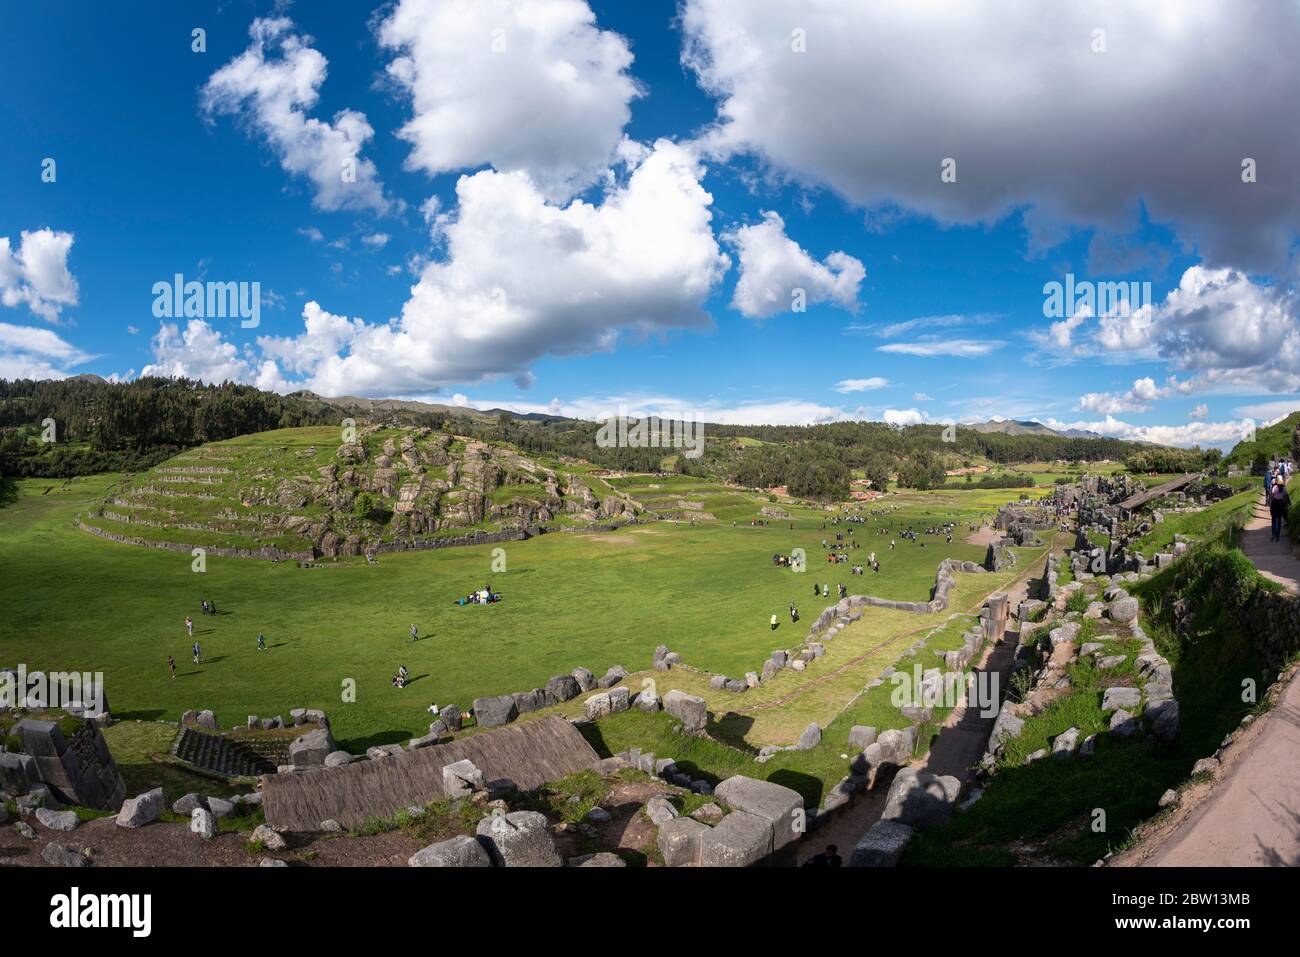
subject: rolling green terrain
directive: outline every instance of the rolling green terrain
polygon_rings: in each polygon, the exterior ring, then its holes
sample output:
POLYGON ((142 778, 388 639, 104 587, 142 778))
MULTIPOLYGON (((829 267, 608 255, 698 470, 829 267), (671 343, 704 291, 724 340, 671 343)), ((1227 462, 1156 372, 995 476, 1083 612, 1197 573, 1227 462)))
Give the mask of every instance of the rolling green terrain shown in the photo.
POLYGON ((1295 455, 1293 440, 1294 433, 1300 426, 1300 411, 1296 411, 1275 424, 1258 429, 1254 440, 1249 442, 1244 441, 1237 444, 1223 460, 1225 465, 1232 464, 1249 470, 1256 461, 1273 461, 1295 455))
MULTIPOLYGON (((114 475, 61 480, 23 479, 0 516, 0 662, 50 670, 104 671, 114 716, 176 719, 186 708, 213 708, 225 727, 302 706, 325 708, 342 743, 353 750, 424 733, 429 703, 469 705, 475 696, 527 690, 581 665, 599 673, 616 663, 633 672, 647 670, 654 647, 664 642, 693 667, 737 675, 757 668, 774 647, 796 648, 826 600, 812 597, 813 581, 903 600, 927 600, 938 563, 944 556, 981 561, 985 547, 963 543, 964 524, 950 546, 939 536, 922 536, 925 546, 901 539, 893 552, 877 530, 977 519, 1020 493, 1006 490, 899 494, 855 531, 854 563, 877 551, 882 571, 858 579, 846 565, 825 565, 820 541, 847 526, 821 528, 830 511, 788 505, 790 518, 750 527, 770 498, 682 476, 638 476, 610 480, 617 493, 647 503, 687 500, 714 519, 651 522, 604 533, 555 533, 502 546, 477 546, 383 554, 374 566, 358 558, 299 564, 208 556, 204 573, 193 572, 190 554, 107 541, 77 529, 74 521, 134 484, 114 475), (493 606, 457 606, 454 599, 489 582, 505 599, 493 606), (804 575, 772 566, 771 556, 806 548, 810 568, 804 575), (183 620, 192 617, 205 660, 193 666, 183 620), (401 664, 415 679, 402 691, 389 681, 401 664), (786 609, 797 602, 804 620, 792 628, 786 609), (341 700, 347 680, 356 681, 356 703, 341 700), (215 601, 219 615, 201 615, 200 599, 215 601), (177 678, 167 677, 167 655, 177 661, 177 678), (783 623, 774 635, 767 622, 773 613, 783 623), (257 651, 257 634, 266 634, 268 649, 257 651), (410 642, 412 622, 422 637, 410 642)), ((753 709, 751 718, 732 718, 730 727, 749 744, 790 741, 808 720, 831 721, 865 683, 912 641, 948 619, 875 609, 839 637, 830 654, 801 677, 792 672, 743 697, 709 690, 704 676, 675 670, 671 685, 705 694, 716 711, 753 709), (800 698, 797 704, 763 707, 768 696, 800 698)), ((1013 574, 960 577, 952 611, 969 611, 1013 574)), ((273 433, 236 442, 247 451, 283 442, 273 433)), ((220 443, 200 450, 215 457, 220 443)))

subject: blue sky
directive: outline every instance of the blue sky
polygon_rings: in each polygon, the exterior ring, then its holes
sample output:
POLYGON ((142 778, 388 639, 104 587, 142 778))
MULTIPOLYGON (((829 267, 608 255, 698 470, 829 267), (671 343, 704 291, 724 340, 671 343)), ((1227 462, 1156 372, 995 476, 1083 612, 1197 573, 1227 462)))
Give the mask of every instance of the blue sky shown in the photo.
POLYGON ((1298 123, 1282 106, 1300 90, 1291 55, 1263 78, 1249 64, 1300 38, 1296 8, 1280 4, 1155 3, 1134 10, 1084 2, 1066 13, 1015 0, 972 3, 958 19, 930 0, 904 6, 726 0, 643 2, 408 0, 383 4, 226 2, 5 5, 0 40, 0 376, 183 374, 334 394, 396 395, 596 417, 626 407, 742 422, 808 422, 850 417, 903 422, 1022 418, 1180 444, 1231 445, 1243 430, 1300 406, 1300 324, 1294 297, 1298 123), (184 279, 261 284, 260 326, 218 316, 156 317, 154 283, 184 279), (1045 316, 1043 288, 1072 274, 1078 282, 1150 282, 1151 303, 1107 315, 1045 316), (205 30, 206 50, 191 50, 193 29, 205 30), (956 181, 942 179, 944 160, 955 159, 956 181))

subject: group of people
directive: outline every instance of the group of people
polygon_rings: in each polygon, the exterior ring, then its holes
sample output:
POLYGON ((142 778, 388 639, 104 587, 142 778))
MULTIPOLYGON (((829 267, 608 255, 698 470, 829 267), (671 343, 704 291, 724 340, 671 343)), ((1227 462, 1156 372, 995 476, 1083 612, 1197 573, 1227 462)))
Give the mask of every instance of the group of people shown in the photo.
POLYGON ((1265 492, 1271 518, 1271 541, 1280 541, 1283 524, 1290 510, 1291 505, 1287 488, 1287 484, 1293 470, 1292 462, 1285 460, 1270 462, 1265 475, 1265 492))
POLYGON ((456 604, 462 606, 470 604, 489 604, 499 602, 502 596, 498 593, 492 592, 489 582, 483 589, 469 593, 467 596, 456 600, 456 604))
POLYGON ((402 664, 392 679, 392 686, 400 689, 405 687, 409 676, 409 670, 402 664))

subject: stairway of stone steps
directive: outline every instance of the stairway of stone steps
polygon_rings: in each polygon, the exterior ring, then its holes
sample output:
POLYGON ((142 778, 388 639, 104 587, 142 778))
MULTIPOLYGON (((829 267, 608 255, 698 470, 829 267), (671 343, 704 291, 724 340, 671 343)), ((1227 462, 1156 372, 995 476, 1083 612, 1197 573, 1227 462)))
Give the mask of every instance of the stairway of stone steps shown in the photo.
POLYGON ((231 777, 251 777, 275 772, 276 768, 271 762, 239 743, 222 736, 203 733, 192 728, 185 728, 175 747, 175 757, 192 764, 231 777))

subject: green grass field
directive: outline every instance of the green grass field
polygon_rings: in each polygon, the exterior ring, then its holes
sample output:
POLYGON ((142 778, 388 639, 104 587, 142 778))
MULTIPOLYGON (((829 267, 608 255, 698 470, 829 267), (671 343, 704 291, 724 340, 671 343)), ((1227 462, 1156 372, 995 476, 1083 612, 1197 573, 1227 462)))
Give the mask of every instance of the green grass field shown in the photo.
MULTIPOLYGON (((662 522, 601 534, 554 534, 504 547, 505 571, 494 571, 491 546, 384 555, 376 568, 356 559, 303 570, 295 564, 209 557, 203 575, 192 571, 190 554, 108 542, 75 529, 74 517, 102 500, 117 476, 17 482, 17 498, 0 512, 0 663, 52 670, 103 671, 116 717, 176 720, 186 708, 213 708, 225 728, 301 706, 325 708, 341 741, 352 750, 424 733, 429 703, 469 705, 475 696, 526 690, 582 665, 600 674, 613 663, 644 671, 657 644, 666 643, 694 667, 737 675, 757 668, 774 647, 795 648, 826 601, 812 597, 814 580, 896 599, 925 600, 942 557, 982 560, 985 548, 943 538, 925 535, 926 547, 900 539, 895 551, 873 529, 977 518, 1019 494, 1011 490, 893 496, 899 509, 856 528, 854 562, 877 550, 883 567, 878 575, 851 576, 847 565, 825 565, 820 542, 846 527, 820 529, 829 512, 794 508, 790 519, 755 529, 748 524, 766 498, 670 480, 673 493, 695 493, 719 520, 697 524, 662 522), (453 599, 488 582, 506 598, 495 606, 456 606, 453 599), (810 570, 802 575, 772 566, 771 555, 806 548, 810 570), (192 665, 183 621, 191 615, 205 662, 192 665), (389 680, 403 664, 415 679, 400 691, 389 680), (786 611, 793 600, 804 619, 792 629, 786 611), (204 597, 221 609, 215 619, 199 613, 204 597), (356 703, 342 701, 347 681, 355 681, 356 703), (167 675, 167 655, 177 659, 177 678, 167 675), (408 632, 413 622, 425 638, 412 644, 408 632), (774 634, 767 623, 774 612, 783 624, 774 634), (259 632, 268 638, 265 653, 255 647, 259 632)), ((782 740, 802 720, 831 720, 868 679, 938 617, 874 611, 837 640, 834 678, 790 708, 764 709, 754 716, 752 740, 782 740)), ((966 575, 956 596, 961 610, 969 610, 1000 582, 966 575)), ((710 704, 756 708, 765 694, 789 694, 797 682, 792 672, 768 689, 710 704)), ((649 492, 664 479, 625 481, 629 493, 649 492)), ((672 684, 705 683, 701 677, 678 671, 672 684)), ((809 669, 809 683, 832 666, 809 669)))

